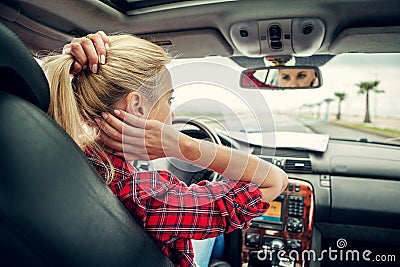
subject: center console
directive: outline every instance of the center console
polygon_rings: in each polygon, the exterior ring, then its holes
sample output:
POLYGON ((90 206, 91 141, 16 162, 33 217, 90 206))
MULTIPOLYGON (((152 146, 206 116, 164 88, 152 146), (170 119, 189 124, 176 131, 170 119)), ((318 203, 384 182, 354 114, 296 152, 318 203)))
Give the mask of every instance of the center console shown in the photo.
POLYGON ((302 260, 302 251, 306 250, 310 250, 314 210, 314 199, 312 187, 309 183, 301 180, 293 179, 289 179, 289 183, 287 189, 270 204, 270 207, 265 214, 252 220, 250 228, 243 231, 242 260, 242 266, 252 267, 287 266, 306 266, 306 262, 302 260))

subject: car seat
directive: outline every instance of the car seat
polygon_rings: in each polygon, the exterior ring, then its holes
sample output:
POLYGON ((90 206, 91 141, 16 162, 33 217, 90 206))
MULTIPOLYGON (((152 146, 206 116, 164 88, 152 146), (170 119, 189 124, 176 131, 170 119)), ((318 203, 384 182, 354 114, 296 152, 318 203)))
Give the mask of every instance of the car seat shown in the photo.
POLYGON ((61 127, 46 115, 49 103, 49 91, 46 79, 40 67, 18 37, 1 23, 0 26, 0 144, 0 266, 173 266, 169 259, 163 255, 143 229, 131 217, 94 169, 80 149, 61 127))

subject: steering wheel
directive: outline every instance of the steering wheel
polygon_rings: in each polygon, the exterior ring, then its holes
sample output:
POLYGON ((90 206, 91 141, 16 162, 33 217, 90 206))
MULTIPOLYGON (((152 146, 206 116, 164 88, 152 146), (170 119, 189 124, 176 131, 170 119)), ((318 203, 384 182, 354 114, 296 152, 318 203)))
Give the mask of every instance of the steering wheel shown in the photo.
MULTIPOLYGON (((213 181, 218 180, 219 174, 210 170, 206 169, 185 161, 180 160, 176 158, 167 158, 168 164, 168 170, 181 180, 185 182, 188 185, 204 180, 213 181)), ((198 120, 192 118, 182 117, 177 117, 173 122, 174 126, 183 125, 180 130, 180 131, 194 138, 201 139, 212 142, 212 143, 221 144, 221 140, 215 131, 211 128, 202 122, 198 120)))

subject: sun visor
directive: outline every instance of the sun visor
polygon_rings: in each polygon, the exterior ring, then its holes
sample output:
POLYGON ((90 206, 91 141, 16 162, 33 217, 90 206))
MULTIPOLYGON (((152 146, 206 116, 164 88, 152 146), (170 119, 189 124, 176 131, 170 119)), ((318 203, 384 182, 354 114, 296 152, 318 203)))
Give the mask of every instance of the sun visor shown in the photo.
POLYGON ((159 33, 140 35, 138 36, 164 47, 170 53, 178 58, 194 58, 210 56, 220 56, 227 57, 232 55, 233 51, 219 31, 212 29, 201 29, 199 30, 181 31, 177 32, 159 33))
POLYGON ((332 43, 329 49, 330 53, 336 54, 343 53, 357 53, 361 52, 366 53, 393 53, 400 52, 400 26, 395 26, 391 27, 379 27, 357 28, 349 28, 341 32, 332 43))
POLYGON ((1 3, 0 4, 0 22, 10 28, 29 48, 32 53, 56 50, 57 49, 61 50, 60 48, 65 44, 69 42, 74 36, 62 33, 40 23, 22 14, 21 14, 20 10, 15 9, 1 3))

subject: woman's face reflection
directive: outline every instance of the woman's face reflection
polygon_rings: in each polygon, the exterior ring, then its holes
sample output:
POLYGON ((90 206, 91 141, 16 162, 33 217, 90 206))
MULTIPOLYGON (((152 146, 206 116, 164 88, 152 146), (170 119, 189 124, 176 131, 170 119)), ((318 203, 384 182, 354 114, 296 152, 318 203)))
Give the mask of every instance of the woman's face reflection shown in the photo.
POLYGON ((317 79, 316 75, 315 70, 311 69, 279 69, 278 78, 280 88, 281 87, 304 87, 315 86, 317 85, 316 81, 317 79))

